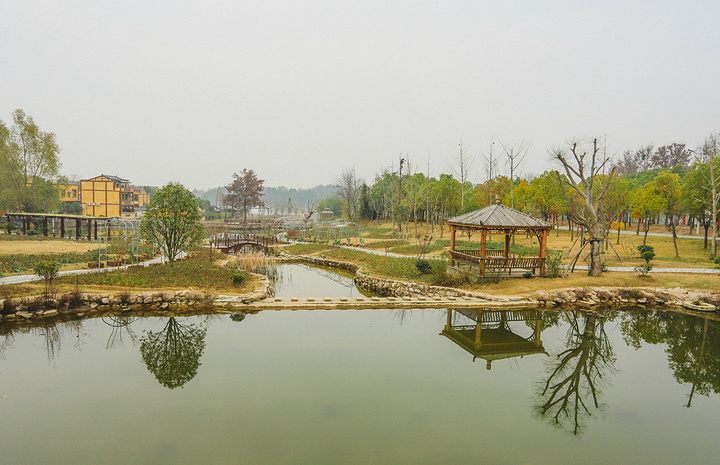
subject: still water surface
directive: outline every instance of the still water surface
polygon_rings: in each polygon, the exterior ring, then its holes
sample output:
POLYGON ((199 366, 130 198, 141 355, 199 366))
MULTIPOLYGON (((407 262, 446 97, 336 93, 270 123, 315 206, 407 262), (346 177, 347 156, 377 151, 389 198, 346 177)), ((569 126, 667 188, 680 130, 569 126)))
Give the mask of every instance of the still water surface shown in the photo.
MULTIPOLYGON (((0 462, 10 464, 328 464, 429 463, 556 464, 598 463, 659 464, 716 463, 720 407, 720 323, 667 312, 627 311, 597 315, 574 311, 559 313, 384 309, 380 310, 268 311, 242 318, 219 315, 167 318, 99 318, 26 328, 0 327, 0 462)), ((284 287, 277 292, 297 296, 316 278, 332 292, 359 292, 302 266, 284 269, 284 287)))

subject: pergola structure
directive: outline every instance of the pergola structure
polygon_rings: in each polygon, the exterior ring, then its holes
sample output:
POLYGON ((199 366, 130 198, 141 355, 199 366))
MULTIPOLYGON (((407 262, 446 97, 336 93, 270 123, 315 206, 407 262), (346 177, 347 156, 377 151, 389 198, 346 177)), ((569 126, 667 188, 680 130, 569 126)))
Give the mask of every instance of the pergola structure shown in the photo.
POLYGON ((450 248, 451 266, 455 266, 455 261, 479 265, 480 271, 480 276, 485 276, 486 269, 507 269, 510 275, 513 269, 539 270, 540 275, 545 275, 545 268, 547 237, 553 225, 501 204, 498 199, 494 205, 449 219, 448 224, 450 228, 451 242, 450 248), (511 237, 516 234, 527 234, 537 236, 540 247, 539 256, 518 258, 509 252, 511 237), (481 235, 481 250, 471 249, 462 250, 456 248, 456 231, 479 231, 481 235), (486 246, 487 239, 489 234, 505 235, 504 250, 489 250, 486 246))

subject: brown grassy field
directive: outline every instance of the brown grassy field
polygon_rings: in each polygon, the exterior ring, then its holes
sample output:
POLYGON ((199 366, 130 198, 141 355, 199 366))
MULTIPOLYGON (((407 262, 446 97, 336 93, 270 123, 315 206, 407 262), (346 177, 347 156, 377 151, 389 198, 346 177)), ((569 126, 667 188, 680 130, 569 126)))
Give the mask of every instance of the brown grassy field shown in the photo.
POLYGON ((56 239, 58 240, 46 240, 42 241, 34 240, 18 240, 6 241, 0 240, 0 254, 6 255, 11 254, 32 254, 53 253, 76 252, 84 252, 90 250, 97 249, 97 243, 83 242, 56 239))

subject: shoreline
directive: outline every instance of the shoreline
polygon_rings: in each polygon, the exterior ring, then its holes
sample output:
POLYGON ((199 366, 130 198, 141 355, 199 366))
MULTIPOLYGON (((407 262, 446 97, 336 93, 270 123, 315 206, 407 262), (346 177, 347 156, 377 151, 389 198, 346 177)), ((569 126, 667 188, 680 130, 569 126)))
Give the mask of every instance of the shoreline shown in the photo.
POLYGON ((0 323, 64 317, 80 318, 113 313, 160 315, 173 314, 198 314, 211 310, 218 313, 256 313, 262 310, 305 309, 433 308, 440 307, 448 308, 477 307, 493 309, 542 308, 560 310, 565 306, 571 305, 591 310, 597 308, 632 306, 656 307, 699 315, 709 315, 720 320, 720 293, 681 288, 666 289, 660 288, 586 287, 536 291, 526 296, 498 296, 474 291, 395 280, 368 275, 358 264, 303 255, 283 255, 277 259, 285 263, 300 263, 352 272, 357 286, 383 297, 332 298, 275 298, 270 280, 261 274, 259 283, 251 292, 240 295, 217 295, 189 290, 165 291, 148 291, 132 294, 119 292, 105 293, 66 293, 57 295, 47 301, 41 295, 0 300, 0 323))

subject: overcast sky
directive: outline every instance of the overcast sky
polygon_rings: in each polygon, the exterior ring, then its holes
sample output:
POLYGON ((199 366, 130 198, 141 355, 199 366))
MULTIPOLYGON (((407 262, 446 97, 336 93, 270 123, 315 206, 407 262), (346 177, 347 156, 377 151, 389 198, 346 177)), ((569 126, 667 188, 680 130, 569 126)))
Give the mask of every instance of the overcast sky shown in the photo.
POLYGON ((461 140, 468 154, 476 156, 470 179, 476 183, 486 179, 481 161, 493 141, 511 146, 530 141, 521 176, 548 170, 547 151, 577 137, 605 137, 610 155, 649 144, 685 143, 695 148, 709 133, 720 130, 720 1, 553 1, 469 0, 465 1, 161 0, 1 0, 0 5, 0 119, 10 124, 12 110, 22 107, 42 129, 57 134, 64 174, 84 179, 101 173, 118 175, 140 185, 163 185, 172 180, 198 190, 230 183, 233 172, 253 168, 267 186, 307 187, 333 182, 343 170, 352 168, 370 183, 381 169, 396 166, 401 153, 426 173, 429 159, 431 176, 446 172, 461 140))

